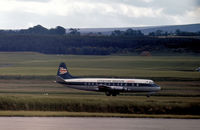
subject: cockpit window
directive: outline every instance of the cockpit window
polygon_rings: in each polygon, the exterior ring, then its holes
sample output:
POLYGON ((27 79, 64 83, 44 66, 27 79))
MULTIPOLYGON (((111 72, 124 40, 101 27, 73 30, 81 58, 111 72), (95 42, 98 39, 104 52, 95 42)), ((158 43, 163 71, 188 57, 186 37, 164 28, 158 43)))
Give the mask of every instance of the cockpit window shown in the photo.
POLYGON ((152 84, 152 87, 160 87, 158 85, 154 84, 152 84))

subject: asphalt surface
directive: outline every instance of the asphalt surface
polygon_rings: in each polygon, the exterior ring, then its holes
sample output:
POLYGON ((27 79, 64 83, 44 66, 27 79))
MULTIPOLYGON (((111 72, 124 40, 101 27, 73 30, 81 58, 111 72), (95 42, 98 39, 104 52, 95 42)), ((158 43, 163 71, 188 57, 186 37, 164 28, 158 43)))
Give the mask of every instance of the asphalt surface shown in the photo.
POLYGON ((198 119, 163 119, 141 118, 98 118, 76 117, 0 117, 0 129, 3 130, 200 130, 200 120, 198 119))

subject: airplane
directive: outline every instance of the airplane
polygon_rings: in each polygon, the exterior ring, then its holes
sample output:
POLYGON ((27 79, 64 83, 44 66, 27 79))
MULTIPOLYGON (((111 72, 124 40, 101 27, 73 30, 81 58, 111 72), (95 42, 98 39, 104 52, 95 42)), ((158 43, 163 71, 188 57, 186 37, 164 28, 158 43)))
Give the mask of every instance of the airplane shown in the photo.
MULTIPOLYGON (((67 68, 65 63, 60 63, 57 73, 56 80, 57 83, 63 84, 67 86, 68 87, 76 89, 89 91, 106 92, 104 93, 108 96, 116 96, 120 94, 120 92, 146 92, 150 94, 158 91, 161 90, 161 87, 155 84, 154 81, 150 80, 142 79, 134 79, 114 78, 81 78, 72 76, 69 72, 67 68)), ((151 95, 147 95, 148 98, 151 95)))

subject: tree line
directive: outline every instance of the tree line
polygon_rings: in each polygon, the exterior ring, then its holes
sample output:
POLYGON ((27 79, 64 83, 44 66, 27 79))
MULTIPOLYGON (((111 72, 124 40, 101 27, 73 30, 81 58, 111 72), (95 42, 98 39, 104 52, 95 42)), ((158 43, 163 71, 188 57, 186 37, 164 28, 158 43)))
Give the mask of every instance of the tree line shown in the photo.
POLYGON ((62 35, 66 34, 66 29, 60 26, 58 26, 55 28, 48 29, 40 25, 36 25, 38 26, 31 27, 27 29, 13 30, 0 30, 0 34, 31 34, 46 35, 62 35))
POLYGON ((142 38, 140 37, 109 36, 92 36, 94 37, 88 36, 84 36, 52 35, 36 35, 24 34, 18 35, 20 34, 14 34, 10 35, 6 34, 2 35, 1 33, 0 38, 0 51, 31 51, 49 54, 73 54, 96 55, 107 55, 119 53, 123 54, 132 53, 140 53, 144 51, 155 52, 191 52, 200 53, 200 49, 199 42, 200 44, 200 39, 188 38, 163 38, 143 36, 142 38))
MULTIPOLYGON (((48 29, 40 25, 36 25, 36 26, 28 28, 29 29, 11 30, 0 30, 0 34, 29 34, 46 35, 68 35, 79 36, 83 34, 80 33, 80 29, 76 28, 72 28, 68 29, 68 32, 65 31, 67 31, 64 27, 58 26, 56 28, 52 28, 48 29)), ((153 32, 148 33, 147 36, 200 36, 200 31, 196 32, 188 32, 182 31, 179 29, 175 30, 177 31, 171 32, 161 30, 157 30, 153 32)), ((136 36, 134 37, 141 36, 145 36, 144 33, 143 34, 141 30, 134 30, 131 28, 126 29, 128 30, 123 31, 119 30, 115 30, 111 32, 109 36, 117 36, 115 37, 122 36, 136 36)), ((100 32, 96 33, 91 32, 83 35, 89 36, 101 36, 104 34, 100 32)))
POLYGON ((160 53, 166 52, 164 53, 178 52, 185 53, 189 52, 196 53, 200 53, 200 45, 199 47, 200 40, 199 38, 179 37, 170 37, 160 38, 162 37, 144 35, 141 31, 137 30, 128 29, 124 31, 117 30, 113 31, 111 35, 95 35, 91 36, 85 35, 81 35, 78 29, 71 29, 67 35, 64 28, 59 26, 55 28, 49 29, 45 28, 39 25, 32 28, 21 30, 16 31, 12 30, 0 30, 0 51, 30 51, 43 53, 50 54, 62 54, 95 55, 101 55, 120 54, 124 54, 135 53, 139 54, 145 51, 160 53))

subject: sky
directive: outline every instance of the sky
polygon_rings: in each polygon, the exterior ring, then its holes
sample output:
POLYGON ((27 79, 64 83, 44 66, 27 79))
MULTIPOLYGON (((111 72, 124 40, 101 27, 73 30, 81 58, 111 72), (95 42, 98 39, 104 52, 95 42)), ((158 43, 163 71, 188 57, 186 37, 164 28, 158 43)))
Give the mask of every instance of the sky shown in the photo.
POLYGON ((196 23, 200 23, 200 0, 0 0, 0 29, 22 29, 32 27, 39 24, 47 28, 53 28, 57 26, 62 26, 66 28, 100 28, 123 27, 136 27, 149 26, 168 25, 191 24, 196 23))

